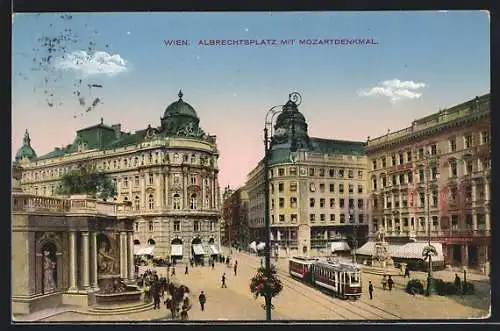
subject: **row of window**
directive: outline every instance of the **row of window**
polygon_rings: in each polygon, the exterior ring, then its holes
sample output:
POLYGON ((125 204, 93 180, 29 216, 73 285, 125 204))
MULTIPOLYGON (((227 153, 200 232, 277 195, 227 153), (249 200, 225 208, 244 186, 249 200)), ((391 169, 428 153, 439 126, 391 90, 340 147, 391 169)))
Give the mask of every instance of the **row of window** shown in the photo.
MULTIPOLYGON (((298 219, 298 214, 290 214, 290 224, 296 224, 298 219)), ((352 214, 347 214, 347 220, 351 223, 356 223, 356 215, 352 214)), ((346 223, 346 214, 340 212, 339 216, 339 220, 340 224, 346 223)), ((277 216, 279 223, 285 223, 287 215, 281 214, 277 216)), ((309 220, 311 223, 315 223, 317 219, 315 214, 309 214, 309 220)), ((357 219, 359 223, 364 223, 364 214, 358 214, 357 219)), ((319 214, 319 222, 326 222, 326 214, 319 214)), ((329 214, 329 222, 336 222, 336 214, 329 214)), ((275 215, 271 215, 271 224, 275 224, 275 215)))
MULTIPOLYGON (((477 214, 477 230, 486 230, 486 214, 477 214)), ((472 230, 474 226, 473 214, 466 214, 464 220, 464 229, 472 230)), ((460 228, 459 219, 460 219, 459 215, 451 215, 451 223, 449 224, 452 230, 457 230, 460 228)), ((402 225, 404 228, 409 227, 413 230, 415 230, 415 219, 412 217, 411 219, 405 218, 402 219, 402 225)), ((420 229, 426 230, 426 217, 419 217, 417 225, 420 225, 420 229)), ((439 225, 439 220, 438 216, 431 216, 431 222, 432 226, 435 230, 439 225)), ((381 223, 382 227, 388 227, 392 228, 393 224, 391 219, 383 220, 382 218, 381 223)), ((398 232, 401 228, 401 220, 398 218, 394 218, 394 227, 398 232)), ((378 219, 374 218, 372 223, 374 227, 374 229, 378 229, 378 219)), ((441 221, 441 228, 448 228, 448 226, 441 221)))
MULTIPOLYGON (((163 163, 163 153, 155 152, 156 153, 143 154, 139 156, 113 160, 104 161, 95 164, 98 170, 106 170, 126 168, 147 164, 156 164, 163 163)), ((76 164, 64 167, 45 170, 29 171, 23 173, 23 179, 35 179, 33 180, 61 177, 72 169, 77 168, 76 164)), ((188 162, 192 164, 197 164, 198 162, 202 165, 210 164, 212 166, 215 161, 211 158, 207 160, 206 156, 193 153, 191 155, 183 153, 172 153, 173 163, 188 162)))
MULTIPOLYGON (((298 188, 297 182, 289 182, 289 192, 296 192, 298 188)), ((309 192, 316 192, 316 183, 309 183, 309 192)), ((338 184, 338 193, 345 193, 345 184, 338 184)), ((326 189, 325 183, 321 183, 317 186, 319 186, 319 192, 324 193, 326 189)), ((348 193, 354 193, 355 188, 355 184, 348 184, 348 193)), ((285 184, 281 182, 278 185, 278 192, 284 192, 285 184)), ((335 192, 335 183, 329 183, 329 192, 335 192)), ((357 185, 357 193, 363 193, 364 189, 363 185, 357 185)), ((275 188, 274 184, 270 184, 270 188, 271 194, 274 194, 275 188)))
MULTIPOLYGON (((122 188, 128 188, 129 184, 129 177, 125 176, 121 178, 114 178, 113 180, 116 184, 120 182, 122 183, 122 188)), ((189 183, 191 185, 198 185, 200 182, 200 175, 197 173, 193 173, 188 177, 190 178, 189 183)), ((173 173, 172 178, 173 184, 180 185, 182 184, 182 175, 179 173, 173 173)), ((134 187, 140 187, 140 176, 136 175, 134 178, 134 187)), ((148 177, 149 181, 148 182, 149 185, 154 185, 154 174, 149 174, 148 177)), ((208 184, 209 186, 209 179, 204 177, 204 184, 207 190, 209 189, 208 184)))
MULTIPOLYGON (((329 168, 330 169, 309 167, 308 170, 308 176, 314 176, 325 177, 326 172, 328 169, 328 175, 333 178, 337 177, 340 178, 344 178, 345 173, 345 169, 341 169, 329 168)), ((270 175, 272 179, 276 175, 280 177, 287 175, 290 176, 297 176, 297 167, 294 166, 286 168, 278 168, 275 173, 275 169, 270 169, 270 175)), ((347 172, 347 178, 351 178, 351 179, 355 178, 355 170, 348 169, 347 172)), ((358 169, 357 174, 357 179, 363 179, 363 171, 358 169)))
MULTIPOLYGON (((181 231, 181 221, 174 221, 173 224, 173 229, 176 233, 177 232, 181 231)), ((201 223, 203 222, 198 221, 194 221, 193 224, 193 229, 195 232, 199 231, 203 231, 201 229, 201 223)), ((154 222, 149 220, 148 224, 148 228, 149 232, 153 232, 155 230, 154 227, 154 222)), ((209 231, 215 231, 216 227, 216 222, 214 221, 210 221, 209 226, 209 231)), ((135 231, 139 231, 139 224, 137 221, 135 224, 135 231)))
MULTIPOLYGON (((390 166, 402 165, 414 161, 412 157, 412 150, 404 152, 400 152, 396 154, 392 154, 390 158, 386 156, 378 160, 372 160, 372 169, 376 170, 380 164, 382 168, 387 168, 387 160, 390 160, 390 166)), ((476 133, 467 133, 463 135, 461 145, 462 149, 467 149, 477 145, 489 144, 490 140, 489 131, 485 130, 478 134, 476 133), (477 142, 476 139, 480 139, 477 142)), ((426 147, 427 148, 422 147, 418 149, 417 159, 424 159, 426 150, 431 155, 438 155, 438 146, 436 143, 426 147)), ((447 144, 447 151, 450 153, 457 151, 457 137, 448 139, 447 144)))
MULTIPOLYGON (((297 208, 297 197, 290 197, 290 208, 297 208)), ((285 198, 279 198, 278 201, 279 208, 285 208, 285 198)), ((316 198, 309 198, 309 206, 313 209, 316 205, 316 198)), ((357 207, 361 210, 364 206, 364 199, 357 199, 357 207)), ((325 198, 319 198, 319 207, 324 209, 326 200, 325 198)), ((329 204, 330 208, 335 208, 335 198, 329 198, 329 204)), ((346 199, 341 198, 339 201, 339 207, 344 209, 346 199)), ((349 208, 354 209, 354 203, 355 199, 348 199, 349 204, 349 208)), ((271 209, 274 209, 275 205, 275 201, 273 198, 271 201, 271 209)))
MULTIPOLYGON (((482 171, 490 168, 490 160, 478 158, 476 160, 476 167, 474 167, 474 160, 471 158, 463 161, 463 175, 471 175, 475 169, 478 171, 482 171)), ((403 172, 391 175, 391 179, 390 183, 394 186, 414 183, 413 172, 409 171, 407 172, 403 172)), ((448 178, 454 178, 458 177, 458 163, 456 160, 452 160, 449 164, 448 173, 448 178)), ((415 181, 419 183, 424 183, 427 177, 426 172, 424 168, 420 168, 416 173, 417 177, 415 181)), ((437 167, 430 167, 430 180, 437 180, 438 176, 438 172, 437 167)), ((384 188, 388 186, 387 176, 383 174, 380 176, 381 184, 381 188, 384 188)), ((377 191, 377 185, 378 183, 377 178, 372 178, 372 188, 377 191)))

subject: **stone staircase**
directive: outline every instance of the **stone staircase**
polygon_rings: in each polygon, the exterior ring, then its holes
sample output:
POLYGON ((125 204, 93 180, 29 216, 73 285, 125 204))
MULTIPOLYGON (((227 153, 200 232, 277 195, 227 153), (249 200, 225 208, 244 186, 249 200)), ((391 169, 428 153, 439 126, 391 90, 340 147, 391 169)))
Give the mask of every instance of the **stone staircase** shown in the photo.
POLYGON ((142 301, 134 303, 127 304, 105 305, 98 305, 92 306, 84 313, 90 315, 107 315, 126 314, 147 311, 153 309, 154 305, 152 302, 145 302, 142 301))

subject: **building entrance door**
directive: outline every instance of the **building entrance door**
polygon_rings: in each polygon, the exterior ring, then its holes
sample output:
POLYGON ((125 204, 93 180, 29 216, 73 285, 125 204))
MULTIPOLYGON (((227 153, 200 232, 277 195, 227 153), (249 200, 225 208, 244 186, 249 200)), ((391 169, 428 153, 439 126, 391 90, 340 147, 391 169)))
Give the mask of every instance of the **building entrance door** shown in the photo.
POLYGON ((461 259, 461 246, 457 244, 453 244, 455 245, 451 245, 452 255, 451 257, 452 261, 451 261, 453 265, 460 265, 461 259))
POLYGON ((476 267, 477 265, 478 255, 478 251, 477 246, 468 246, 468 266, 472 267, 476 267))

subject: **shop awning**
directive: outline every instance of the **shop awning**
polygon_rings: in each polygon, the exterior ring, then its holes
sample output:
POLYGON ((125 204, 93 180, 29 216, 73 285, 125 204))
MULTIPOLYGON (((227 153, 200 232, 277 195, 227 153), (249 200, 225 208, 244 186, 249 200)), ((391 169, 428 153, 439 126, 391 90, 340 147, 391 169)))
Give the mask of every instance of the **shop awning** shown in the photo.
MULTIPOLYGON (((413 243, 408 243, 401 245, 396 245, 392 246, 391 253, 393 257, 402 258, 407 258, 422 259, 424 258, 423 253, 424 248, 429 244, 426 242, 411 242, 413 243)), ((444 257, 441 243, 431 243, 431 245, 435 247, 437 252, 437 256, 432 256, 432 261, 444 261, 444 257)))
POLYGON ((249 244, 249 248, 256 252, 257 250, 257 244, 254 240, 253 242, 249 244))
POLYGON ((256 250, 263 250, 265 248, 266 244, 262 242, 256 245, 256 250))
POLYGON ((337 242, 332 242, 331 245, 331 250, 332 252, 339 251, 350 251, 351 249, 346 241, 339 241, 337 242))
POLYGON ((183 247, 184 246, 176 244, 178 245, 171 245, 171 256, 182 256, 183 254, 183 247))
POLYGON ((193 244, 192 247, 193 245, 193 250, 195 255, 205 255, 205 252, 201 244, 193 244))
POLYGON ((209 247, 211 255, 218 255, 220 254, 218 248, 214 245, 209 245, 209 247))
POLYGON ((135 245, 134 248, 134 254, 137 255, 153 255, 154 250, 155 246, 151 245, 152 246, 140 247, 135 247, 140 245, 135 245))
MULTIPOLYGON (((415 259, 424 259, 422 254, 424 249, 428 244, 427 242, 409 242, 411 243, 399 244, 389 244, 387 247, 389 255, 394 258, 415 259)), ((375 251, 375 242, 369 241, 355 252, 360 255, 365 255, 372 256, 375 251)), ((437 252, 437 256, 433 256, 432 259, 434 261, 444 261, 444 257, 441 243, 434 243, 434 242, 430 244, 435 247, 437 252)))

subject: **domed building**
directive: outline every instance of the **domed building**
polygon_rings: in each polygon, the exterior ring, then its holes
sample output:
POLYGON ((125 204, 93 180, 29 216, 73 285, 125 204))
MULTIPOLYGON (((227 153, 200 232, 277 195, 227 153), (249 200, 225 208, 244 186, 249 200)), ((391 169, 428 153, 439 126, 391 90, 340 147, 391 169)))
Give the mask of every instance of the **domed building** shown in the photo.
POLYGON ((35 151, 31 146, 31 140, 27 129, 25 133, 23 140, 23 144, 21 148, 17 151, 15 158, 16 163, 17 162, 23 160, 32 160, 36 158, 37 156, 35 151))
MULTIPOLYGON (((273 128, 269 159, 270 177, 270 213, 272 254, 279 256, 295 256, 299 255, 312 256, 348 253, 351 247, 367 237, 368 228, 367 161, 364 142, 309 137, 307 121, 294 101, 288 100, 277 117, 273 128)), ((247 176, 246 188, 249 199, 249 212, 248 221, 251 240, 265 242, 264 206, 264 164, 263 159, 247 176)))
POLYGON ((46 196, 56 196, 62 187, 61 178, 72 169, 82 166, 91 166, 108 174, 116 186, 118 195, 113 199, 118 202, 127 202, 133 206, 132 216, 136 217, 134 238, 136 256, 148 255, 167 260, 171 259, 186 260, 194 259, 200 261, 219 253, 219 219, 218 152, 215 136, 206 134, 200 127, 200 120, 194 108, 183 100, 183 93, 179 91, 177 100, 171 103, 165 110, 159 126, 151 126, 131 133, 122 131, 120 124, 106 125, 102 118, 99 124, 78 130, 72 143, 62 147, 57 147, 49 153, 38 157, 30 145, 30 139, 27 131, 21 148, 16 155, 16 160, 22 169, 21 185, 24 192, 46 196))

